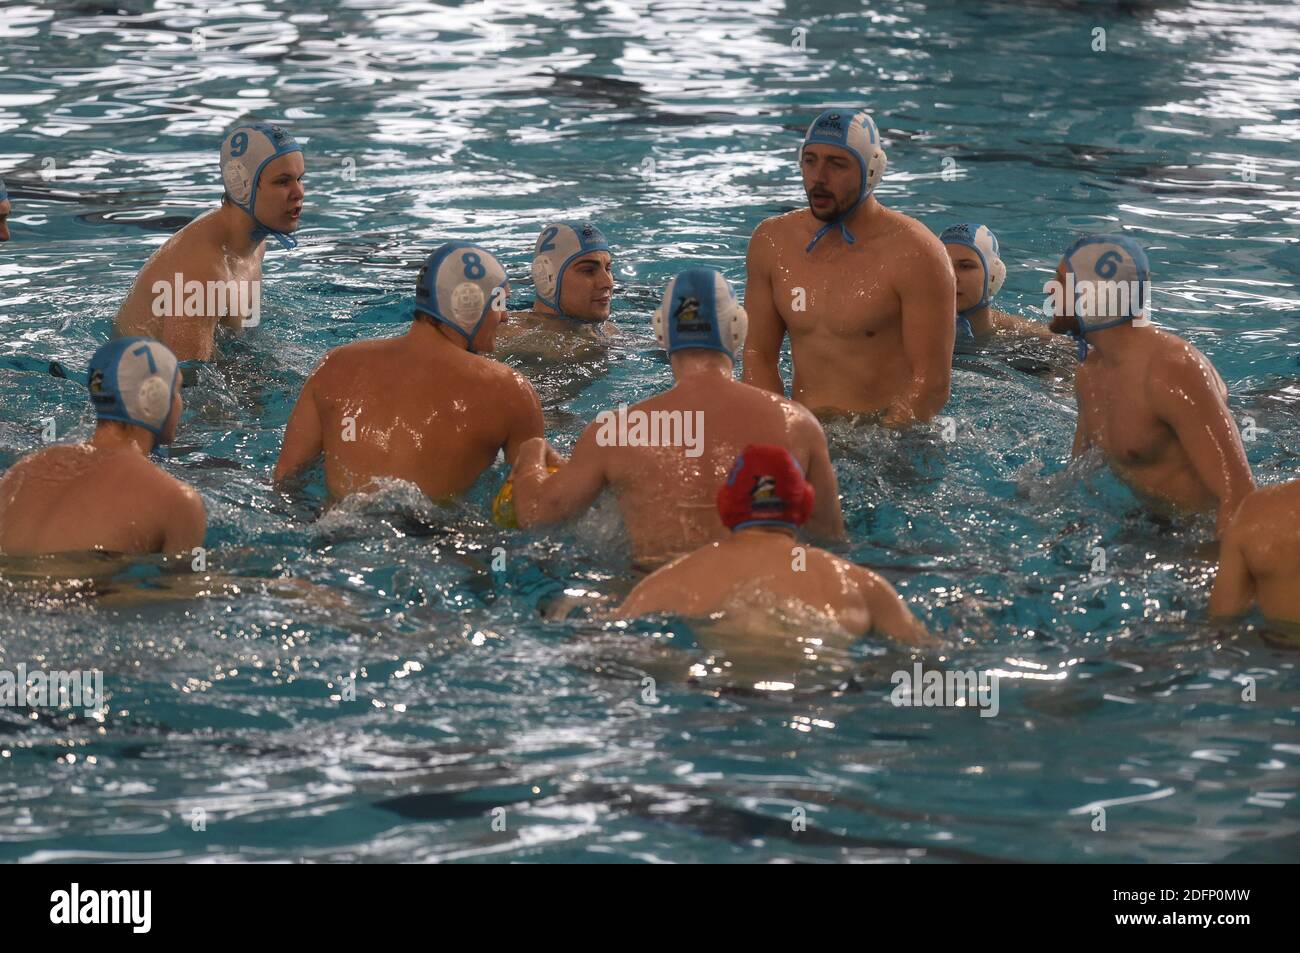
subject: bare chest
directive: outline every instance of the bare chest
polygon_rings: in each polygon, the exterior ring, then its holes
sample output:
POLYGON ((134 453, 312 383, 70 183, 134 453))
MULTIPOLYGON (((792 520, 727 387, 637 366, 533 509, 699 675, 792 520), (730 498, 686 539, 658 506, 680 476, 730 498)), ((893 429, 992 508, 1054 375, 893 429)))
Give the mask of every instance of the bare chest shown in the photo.
POLYGON ((888 264, 865 248, 861 252, 838 249, 828 256, 808 256, 801 247, 787 252, 775 273, 773 284, 774 303, 792 337, 811 335, 830 337, 872 337, 886 331, 898 331, 901 315, 901 305, 888 264))

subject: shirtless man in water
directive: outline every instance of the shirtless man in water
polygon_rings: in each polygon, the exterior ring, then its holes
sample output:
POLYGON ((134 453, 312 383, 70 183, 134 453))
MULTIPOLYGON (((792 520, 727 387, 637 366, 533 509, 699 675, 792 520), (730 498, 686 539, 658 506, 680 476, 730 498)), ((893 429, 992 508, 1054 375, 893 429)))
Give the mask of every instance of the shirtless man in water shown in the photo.
POLYGON ((225 192, 220 206, 186 225, 159 248, 145 264, 116 317, 113 330, 117 336, 146 335, 160 339, 181 361, 213 359, 217 324, 237 332, 260 323, 262 262, 268 235, 287 249, 297 246, 291 234, 298 226, 304 198, 303 179, 305 167, 301 148, 285 130, 276 125, 255 123, 238 126, 225 138, 221 151, 221 169, 225 192))
POLYGON ((530 441, 522 450, 512 479, 516 514, 522 527, 557 523, 583 513, 608 485, 615 491, 639 566, 654 566, 727 534, 714 506, 715 495, 737 454, 750 442, 785 446, 804 469, 818 494, 809 527, 822 538, 837 539, 844 535, 837 484, 821 425, 811 413, 788 399, 733 380, 733 360, 745 337, 745 314, 722 275, 709 268, 685 270, 670 283, 654 319, 657 339, 668 352, 676 384, 669 390, 628 408, 603 411, 578 439, 569 462, 548 478, 545 467, 546 441, 530 441))
POLYGON ((334 499, 372 487, 375 478, 395 478, 415 483, 431 499, 440 500, 468 489, 503 449, 509 465, 525 441, 544 433, 540 402, 530 384, 518 372, 482 354, 492 350, 497 326, 505 316, 506 278, 504 268, 488 251, 463 241, 445 244, 429 256, 417 279, 415 318, 405 335, 348 344, 330 351, 308 379, 288 422, 273 480, 283 482, 324 455, 327 487, 334 499))
POLYGON ((1245 614, 1255 602, 1268 619, 1300 624, 1300 481, 1260 488, 1247 496, 1232 518, 1222 539, 1218 571, 1208 609, 1212 616, 1233 616, 1245 614))
POLYGON ((148 458, 153 448, 173 441, 182 408, 177 360, 161 343, 141 338, 118 339, 98 349, 89 365, 89 389, 99 423, 86 444, 59 444, 39 450, 16 462, 0 481, 0 554, 22 556, 95 550, 129 554, 163 553, 186 556, 203 542, 206 527, 205 508, 196 491, 164 472, 148 458))
POLYGON ((1065 253, 1054 278, 1046 287, 1054 315, 1050 330, 1076 338, 1081 360, 1075 377, 1079 411, 1073 456, 1098 446, 1117 475, 1139 496, 1175 512, 1214 511, 1220 535, 1242 501, 1255 487, 1237 428, 1226 403, 1228 389, 1208 359, 1194 347, 1173 334, 1152 327, 1149 317, 1149 268, 1144 250, 1127 235, 1090 235, 1077 240, 1065 253))
POLYGON ((816 493, 786 449, 769 445, 747 445, 716 497, 718 514, 730 534, 680 558, 640 581, 614 615, 625 618, 661 613, 706 619, 722 612, 736 617, 743 628, 760 633, 771 626, 762 607, 753 604, 758 591, 776 607, 800 604, 826 616, 849 636, 864 636, 873 631, 909 645, 930 645, 931 637, 888 582, 875 573, 815 547, 799 545, 795 530, 809 518, 816 493))
POLYGON ((602 232, 591 222, 557 221, 543 227, 536 242, 532 273, 536 295, 531 311, 511 313, 498 332, 496 350, 506 356, 533 356, 553 360, 581 360, 603 355, 612 331, 610 322, 613 285, 611 250, 602 232))
POLYGON ((809 128, 801 150, 801 172, 810 207, 762 221, 749 242, 745 306, 750 316, 750 331, 744 355, 744 381, 782 395, 785 389, 778 367, 783 339, 789 332, 794 372, 792 397, 806 407, 882 415, 885 426, 902 427, 934 417, 948 400, 955 333, 953 310, 955 291, 952 267, 940 241, 918 221, 882 206, 872 194, 887 163, 874 122, 867 113, 843 109, 824 111, 809 128))

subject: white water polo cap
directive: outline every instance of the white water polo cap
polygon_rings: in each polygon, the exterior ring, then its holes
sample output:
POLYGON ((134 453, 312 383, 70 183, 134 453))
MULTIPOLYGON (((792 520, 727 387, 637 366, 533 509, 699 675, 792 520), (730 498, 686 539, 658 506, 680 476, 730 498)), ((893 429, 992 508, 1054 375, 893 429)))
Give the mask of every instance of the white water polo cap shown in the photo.
POLYGON ((286 249, 297 247, 297 241, 292 236, 269 228, 258 220, 255 213, 258 184, 263 171, 268 164, 283 155, 302 151, 301 147, 283 127, 275 124, 258 122, 239 125, 231 131, 221 145, 220 167, 225 193, 229 200, 252 218, 255 226, 253 233, 254 241, 271 235, 286 249))
POLYGON ((562 316, 571 317, 561 308, 563 282, 566 270, 577 260, 594 252, 610 252, 610 246, 600 229, 590 222, 560 221, 544 225, 537 239, 532 267, 532 276, 537 299, 562 316))
POLYGON ((838 226, 845 241, 853 244, 854 238, 843 222, 860 206, 879 183, 887 167, 887 155, 883 149, 876 124, 867 111, 861 110, 854 112, 844 108, 824 110, 810 125, 800 148, 800 162, 802 166, 804 148, 811 144, 832 145, 846 150, 857 159, 861 174, 858 198, 852 206, 834 220, 823 224, 805 249, 809 252, 831 228, 838 226))
POLYGON ((143 337, 131 337, 113 340, 99 348, 92 357, 88 369, 88 388, 97 419, 118 421, 144 428, 154 435, 153 447, 157 447, 172 409, 175 394, 180 385, 179 365, 173 353, 159 341, 143 337))
POLYGON ((466 338, 470 352, 474 354, 473 340, 494 304, 501 310, 505 310, 505 287, 507 280, 505 269, 492 254, 479 246, 466 242, 450 242, 439 247, 426 259, 417 279, 415 311, 452 328, 466 338))
POLYGON ((682 272, 670 281, 666 287, 663 299, 653 316, 653 325, 657 341, 670 354, 690 348, 718 350, 733 358, 744 344, 748 323, 746 312, 737 300, 728 281, 717 270, 706 268, 692 268, 682 272))
POLYGON ((947 227, 940 235, 940 243, 959 245, 970 248, 976 253, 984 272, 983 290, 979 301, 974 305, 957 313, 959 324, 964 322, 966 329, 970 332, 969 317, 988 305, 1004 284, 1006 276, 1006 267, 999 255, 999 244, 997 238, 987 226, 974 223, 963 223, 947 227))

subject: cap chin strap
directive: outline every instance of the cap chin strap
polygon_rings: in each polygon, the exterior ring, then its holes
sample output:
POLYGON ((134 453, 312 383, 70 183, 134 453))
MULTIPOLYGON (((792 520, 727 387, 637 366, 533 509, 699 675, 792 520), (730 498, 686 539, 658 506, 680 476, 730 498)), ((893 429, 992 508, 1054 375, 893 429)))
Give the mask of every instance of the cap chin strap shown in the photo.
POLYGON ((972 308, 957 312, 956 323, 958 328, 963 331, 969 336, 973 338, 975 337, 972 325, 968 316, 979 308, 972 308))
POLYGON ((256 226, 250 234, 251 239, 256 243, 261 241, 268 237, 273 237, 286 250, 295 249, 299 244, 293 236, 269 228, 258 221, 255 216, 251 216, 256 226))
MULTIPOLYGON (((293 236, 272 229, 262 223, 256 216, 251 207, 240 204, 226 193, 226 198, 235 206, 246 213, 253 221, 254 227, 250 234, 250 238, 254 243, 258 243, 272 236, 285 250, 291 250, 298 247, 298 242, 293 236)), ((255 201, 255 189, 253 195, 255 201)))
POLYGON ((1136 320, 1132 317, 1122 317, 1083 330, 1083 325, 1076 316, 1077 328, 1066 333, 1076 341, 1077 349, 1077 357, 1080 362, 1085 360, 1089 351, 1089 346, 1086 340, 1086 334, 1118 326, 1136 320))
POLYGON ((845 221, 863 204, 872 191, 868 186, 869 178, 868 169, 863 158, 854 151, 853 153, 858 160, 862 177, 861 193, 857 201, 846 211, 831 221, 825 223, 815 234, 806 247, 806 253, 810 253, 825 234, 837 225, 842 237, 847 244, 855 244, 855 238, 845 225, 845 221))

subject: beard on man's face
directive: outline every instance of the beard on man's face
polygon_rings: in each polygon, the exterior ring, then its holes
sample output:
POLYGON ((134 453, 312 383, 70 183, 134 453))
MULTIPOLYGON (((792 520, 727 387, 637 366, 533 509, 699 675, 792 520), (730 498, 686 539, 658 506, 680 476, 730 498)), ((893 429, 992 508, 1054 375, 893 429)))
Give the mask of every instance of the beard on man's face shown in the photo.
POLYGON ((830 191, 815 188, 806 190, 810 210, 816 219, 825 222, 833 221, 847 212, 852 203, 843 202, 830 191), (822 201, 813 201, 820 198, 822 201))

